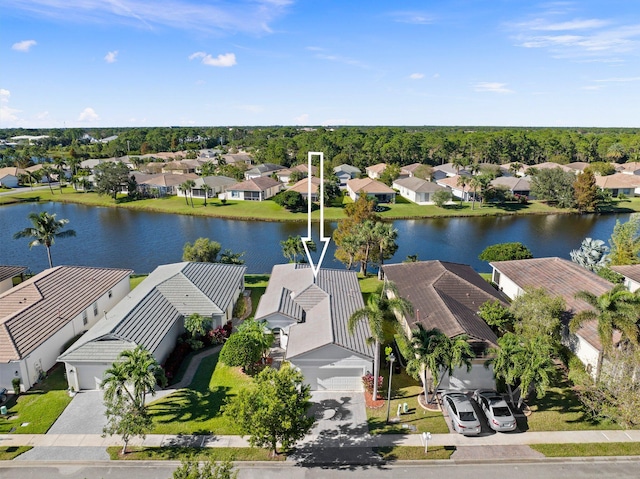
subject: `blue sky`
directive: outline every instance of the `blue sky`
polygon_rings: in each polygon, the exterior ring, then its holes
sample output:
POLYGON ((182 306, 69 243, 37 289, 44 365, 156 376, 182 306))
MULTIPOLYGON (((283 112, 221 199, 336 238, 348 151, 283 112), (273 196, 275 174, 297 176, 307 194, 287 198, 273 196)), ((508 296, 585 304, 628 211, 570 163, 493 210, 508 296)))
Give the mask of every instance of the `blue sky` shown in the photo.
POLYGON ((640 127, 640 4, 634 0, 536 2, 513 0, 392 1, 330 0, 0 0, 0 127, 198 126, 217 125, 460 125, 640 127))

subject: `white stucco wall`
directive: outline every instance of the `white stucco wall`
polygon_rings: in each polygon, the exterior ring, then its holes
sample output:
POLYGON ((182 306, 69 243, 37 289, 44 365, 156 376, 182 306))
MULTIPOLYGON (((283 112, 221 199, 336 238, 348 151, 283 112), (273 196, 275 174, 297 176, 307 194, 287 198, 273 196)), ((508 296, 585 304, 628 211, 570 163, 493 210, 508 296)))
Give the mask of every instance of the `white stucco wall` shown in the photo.
POLYGON ((0 282, 0 294, 7 291, 13 287, 13 278, 8 278, 0 282))
POLYGON ((499 271, 495 268, 493 268, 492 277, 493 282, 498 285, 499 290, 505 294, 512 300, 524 292, 517 284, 503 274, 499 273, 499 271))

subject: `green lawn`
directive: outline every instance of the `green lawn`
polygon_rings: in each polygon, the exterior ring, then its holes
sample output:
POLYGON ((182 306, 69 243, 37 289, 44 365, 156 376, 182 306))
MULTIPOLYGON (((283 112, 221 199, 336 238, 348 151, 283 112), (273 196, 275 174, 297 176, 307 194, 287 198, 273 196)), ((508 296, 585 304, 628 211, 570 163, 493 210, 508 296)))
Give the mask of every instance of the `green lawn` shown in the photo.
POLYGON ((635 456, 640 455, 640 443, 636 442, 611 442, 607 443, 589 443, 567 444, 536 444, 530 445, 531 448, 543 454, 547 457, 584 457, 607 456, 635 456))
MULTIPOLYGON (((371 433, 420 433, 424 432, 439 433, 449 433, 448 429, 441 412, 424 410, 418 403, 418 396, 423 390, 419 382, 410 377, 404 371, 399 374, 394 374, 392 382, 392 396, 390 408, 390 419, 396 419, 398 406, 407 403, 409 412, 400 416, 398 422, 393 424, 386 424, 387 406, 386 402, 382 408, 376 409, 367 408, 368 424, 371 433)), ((381 368, 381 373, 385 378, 380 394, 387 398, 388 384, 387 380, 388 372, 381 368)))
POLYGON ((184 460, 193 460, 204 461, 208 460, 219 461, 229 460, 234 461, 284 461, 287 455, 281 454, 274 458, 270 457, 270 450, 262 448, 252 448, 248 447, 238 448, 228 447, 204 448, 182 447, 131 447, 127 449, 127 455, 120 455, 122 448, 118 446, 106 448, 111 460, 171 460, 175 461, 184 460))
MULTIPOLYGON (((227 201, 225 205, 218 199, 208 200, 206 208, 203 201, 196 200, 193 207, 180 197, 169 197, 131 201, 127 201, 125 194, 120 196, 117 204, 112 198, 91 193, 77 192, 67 185, 61 194, 59 189, 34 191, 27 189, 20 189, 13 195, 0 197, 0 205, 25 201, 52 201, 78 203, 94 206, 115 206, 145 211, 229 218, 281 221, 306 221, 307 212, 291 213, 270 200, 261 202, 245 201, 227 201)), ((535 201, 528 204, 484 205, 467 203, 452 205, 442 208, 431 205, 423 206, 401 200, 394 204, 384 205, 380 216, 385 219, 398 219, 467 216, 487 216, 494 215, 575 213, 575 211, 557 208, 535 201)), ((640 197, 618 202, 604 212, 623 213, 640 211, 640 197)), ((345 218, 344 207, 350 200, 347 196, 339 206, 325 207, 324 216, 326 220, 333 221, 345 218)), ((313 216, 319 218, 319 210, 315 210, 313 216)))
POLYGON ((6 461, 11 460, 25 452, 26 452, 33 448, 30 446, 9 446, 7 447, 0 447, 0 461, 6 461))
POLYGON ((373 451, 381 456, 385 461, 408 460, 448 460, 455 450, 455 447, 451 446, 435 446, 427 448, 429 453, 425 454, 424 447, 418 446, 391 446, 387 447, 374 447, 373 451))
POLYGON ((251 274, 247 274, 245 277, 245 288, 251 290, 252 313, 249 317, 253 317, 257 308, 260 298, 264 293, 266 289, 269 279, 270 275, 251 274))
POLYGON ((139 285, 142 281, 148 277, 148 275, 146 274, 132 274, 130 277, 130 289, 132 290, 139 285))
POLYGON ((235 423, 222 415, 221 408, 229 398, 234 397, 243 387, 248 387, 253 383, 252 379, 244 374, 237 368, 231 368, 218 361, 218 354, 203 359, 189 388, 181 389, 169 396, 155 401, 149 405, 149 411, 153 421, 152 434, 207 434, 234 435, 240 433, 235 423))
POLYGON ((19 395, 17 402, 11 398, 7 404, 9 414, 0 418, 0 433, 5 434, 11 432, 25 434, 45 434, 72 399, 67 394, 68 385, 64 376, 64 368, 59 364, 47 378, 25 393, 19 395))
POLYGON ((549 388, 545 396, 539 399, 532 399, 527 402, 530 407, 532 414, 526 418, 526 422, 519 420, 518 425, 520 430, 541 431, 600 430, 621 429, 618 425, 610 421, 596 421, 590 415, 586 414, 579 400, 572 390, 569 383, 563 379, 559 379, 556 386, 549 388))

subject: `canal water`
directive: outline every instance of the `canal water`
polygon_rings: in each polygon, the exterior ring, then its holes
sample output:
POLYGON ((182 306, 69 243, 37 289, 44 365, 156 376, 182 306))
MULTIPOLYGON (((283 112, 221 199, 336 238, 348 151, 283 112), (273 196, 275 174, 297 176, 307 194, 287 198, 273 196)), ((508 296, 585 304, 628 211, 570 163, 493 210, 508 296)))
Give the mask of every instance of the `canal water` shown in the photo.
MULTIPOLYGON (((67 227, 76 231, 77 237, 60 239, 51 247, 53 264, 81 265, 132 269, 137 273, 149 273, 159 265, 180 261, 184 244, 200 237, 207 237, 236 252, 244 251, 248 273, 268 273, 274 264, 284 263, 280 242, 290 235, 306 235, 306 223, 260 222, 197 217, 58 203, 24 203, 0 207, 0 264, 26 265, 32 272, 40 272, 48 266, 45 248, 39 245, 29 250, 27 239, 13 239, 14 233, 31 225, 27 217, 29 213, 45 211, 70 220, 67 227)), ((444 218, 417 220, 398 220, 393 223, 398 232, 398 251, 388 263, 401 262, 409 255, 417 255, 420 260, 436 259, 469 264, 479 272, 489 272, 490 266, 476 257, 486 246, 503 242, 520 241, 529 247, 535 257, 556 256, 568 258, 570 250, 578 248, 585 236, 608 241, 617 219, 628 221, 627 215, 583 215, 515 216, 468 218, 444 218)), ((334 260, 335 245, 331 242, 322 267, 343 268, 342 264, 334 260)), ((325 234, 331 234, 337 225, 329 222, 325 234)), ((316 241, 318 232, 314 230, 316 241)))

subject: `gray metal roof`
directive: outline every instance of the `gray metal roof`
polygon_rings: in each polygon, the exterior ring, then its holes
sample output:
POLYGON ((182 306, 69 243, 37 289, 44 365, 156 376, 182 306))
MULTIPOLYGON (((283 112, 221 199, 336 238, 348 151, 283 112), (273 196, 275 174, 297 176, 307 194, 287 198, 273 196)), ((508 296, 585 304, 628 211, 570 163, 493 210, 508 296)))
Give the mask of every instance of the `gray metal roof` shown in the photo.
POLYGON ((445 191, 448 189, 436 183, 428 181, 417 177, 408 177, 406 178, 400 178, 395 180, 394 183, 401 186, 406 188, 412 191, 424 193, 432 193, 441 190, 445 191))
POLYGON ((274 313, 286 314, 300 322, 291 326, 286 356, 292 358, 330 344, 335 344, 356 353, 369 358, 373 358, 373 346, 366 342, 371 334, 368 323, 364 321, 359 323, 353 335, 348 333, 347 326, 348 319, 356 310, 365 307, 355 271, 320 269, 315 284, 312 269, 305 265, 287 264, 274 266, 266 292, 262 297, 256 311, 255 319, 266 319, 274 313))
POLYGON ((91 360, 97 353, 93 348, 103 348, 101 343, 106 339, 118 338, 124 341, 143 345, 153 353, 175 322, 193 313, 198 313, 203 315, 222 314, 233 302, 235 293, 243 282, 246 267, 239 265, 232 265, 213 263, 195 263, 183 262, 159 266, 143 282, 106 314, 106 318, 102 320, 92 328, 75 344, 59 357, 59 361, 76 360, 91 360))
POLYGON ((0 282, 13 277, 18 276, 25 272, 27 269, 27 267, 22 266, 0 265, 0 282))

